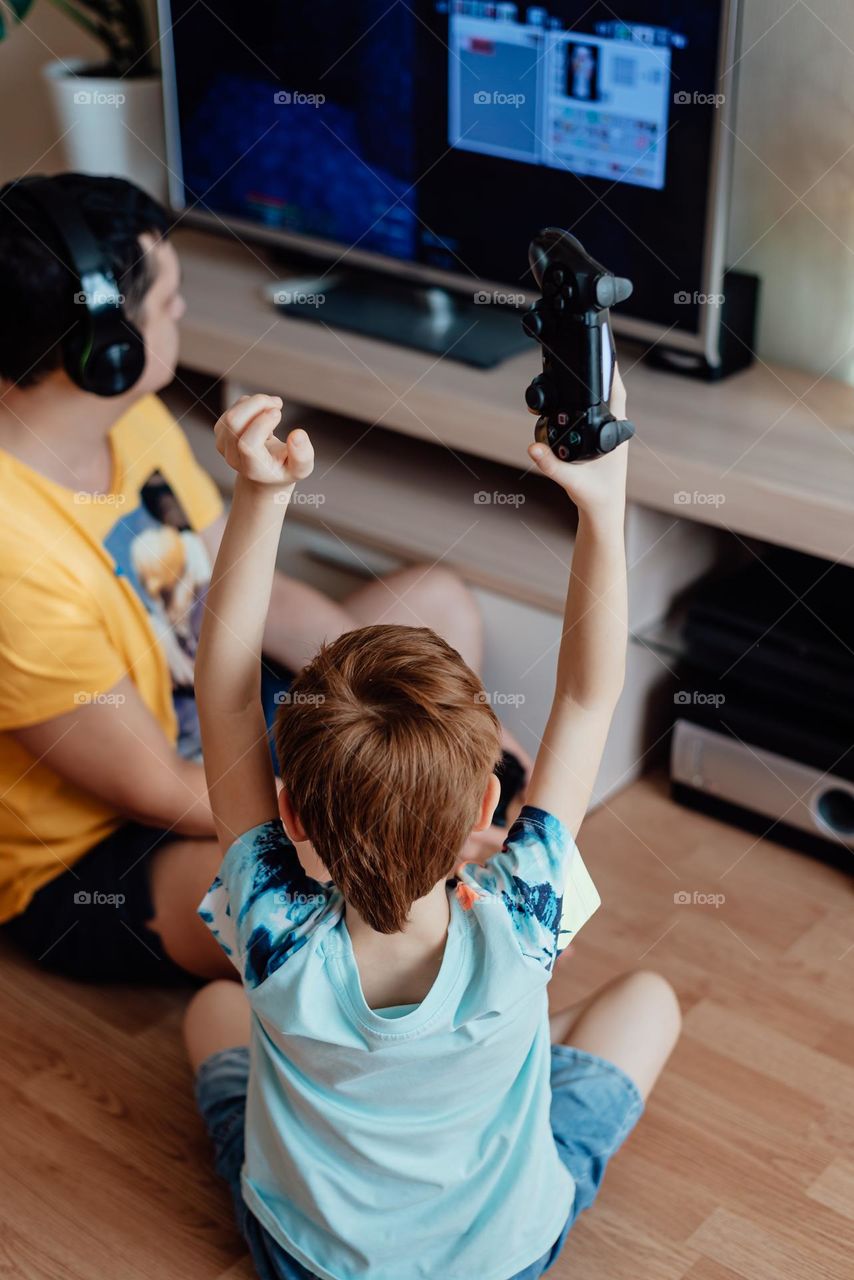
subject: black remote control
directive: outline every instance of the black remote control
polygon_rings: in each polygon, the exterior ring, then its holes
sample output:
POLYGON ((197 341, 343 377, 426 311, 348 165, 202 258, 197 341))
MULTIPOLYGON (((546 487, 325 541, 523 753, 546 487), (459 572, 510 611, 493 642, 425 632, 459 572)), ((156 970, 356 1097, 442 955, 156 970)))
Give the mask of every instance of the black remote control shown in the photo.
POLYGON ((524 398, 530 411, 540 414, 535 430, 535 440, 549 445, 558 458, 573 463, 585 462, 609 452, 635 434, 632 422, 615 419, 609 408, 616 359, 608 309, 631 296, 633 285, 628 279, 617 277, 588 255, 578 240, 568 232, 557 228, 545 228, 530 242, 529 257, 532 272, 543 296, 523 317, 524 331, 543 346, 543 372, 528 385, 524 398))

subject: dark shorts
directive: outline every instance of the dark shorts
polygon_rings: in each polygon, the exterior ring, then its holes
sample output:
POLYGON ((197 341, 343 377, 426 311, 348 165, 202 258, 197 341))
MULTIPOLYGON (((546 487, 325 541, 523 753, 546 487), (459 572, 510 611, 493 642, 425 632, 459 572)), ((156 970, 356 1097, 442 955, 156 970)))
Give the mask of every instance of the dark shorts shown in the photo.
MULTIPOLYGON (((24 912, 1 928, 33 961, 50 970, 82 981, 162 984, 199 983, 168 959, 157 935, 147 927, 154 914, 150 885, 150 866, 153 853, 164 843, 180 838, 171 832, 128 821, 92 849, 70 868, 39 889, 24 912)), ((262 700, 268 726, 272 726, 277 707, 290 686, 293 674, 267 659, 262 670, 262 700)))
MULTIPOLYGON (((643 1111, 643 1100, 634 1082, 617 1066, 580 1049, 562 1045, 551 1048, 551 1127, 559 1156, 575 1180, 575 1197, 560 1236, 541 1258, 508 1280, 538 1280, 554 1264, 578 1215, 594 1203, 609 1160, 625 1141, 643 1111)), ((216 1171, 230 1186, 238 1227, 248 1245, 259 1280, 313 1280, 312 1274, 278 1244, 246 1206, 241 1193, 241 1171, 244 1159, 245 1109, 249 1070, 249 1050, 241 1047, 218 1052, 201 1064, 195 1083, 197 1103, 214 1146, 216 1171)))
POLYGON ((150 885, 150 863, 159 846, 176 838, 175 833, 127 822, 86 854, 71 867, 39 889, 24 912, 3 926, 3 930, 30 958, 45 968, 82 981, 168 984, 193 981, 164 952, 158 935, 147 927, 154 914, 150 885))

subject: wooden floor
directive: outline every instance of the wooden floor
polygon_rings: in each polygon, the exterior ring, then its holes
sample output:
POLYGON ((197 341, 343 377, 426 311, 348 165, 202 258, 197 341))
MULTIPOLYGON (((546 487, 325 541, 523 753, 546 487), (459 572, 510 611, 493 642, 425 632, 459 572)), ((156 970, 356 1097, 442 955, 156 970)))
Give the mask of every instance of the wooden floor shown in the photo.
MULTIPOLYGON (((854 911, 850 878, 808 858, 673 806, 660 779, 634 784, 588 821, 581 843, 605 905, 586 929, 559 979, 561 1003, 570 1003, 620 970, 641 966, 659 969, 677 986, 685 1016, 684 1035, 640 1125, 610 1169, 599 1201, 575 1228, 552 1280, 851 1280, 854 1270, 854 911), (692 900, 695 895, 726 895, 722 904, 692 900), (691 896, 690 905, 673 901, 680 892, 691 896)), ((210 1170, 208 1147, 195 1112, 178 1034, 183 997, 173 992, 91 989, 40 975, 4 948, 0 965, 0 1078, 4 1094, 0 1170, 0 1275, 33 1280, 248 1280, 253 1271, 232 1225, 228 1197, 210 1170)))

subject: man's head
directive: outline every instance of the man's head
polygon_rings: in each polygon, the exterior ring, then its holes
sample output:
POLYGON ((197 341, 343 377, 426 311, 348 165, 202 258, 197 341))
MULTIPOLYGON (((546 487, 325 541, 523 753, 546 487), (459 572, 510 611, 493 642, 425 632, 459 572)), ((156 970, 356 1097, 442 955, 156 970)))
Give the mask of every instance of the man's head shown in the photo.
POLYGON ((498 720, 486 700, 480 680, 455 650, 428 628, 374 625, 346 633, 321 651, 298 675, 277 715, 275 738, 283 783, 282 814, 292 839, 309 839, 337 887, 371 927, 382 933, 397 932, 404 927, 411 905, 451 874, 468 835, 489 825, 499 792, 494 770, 500 755, 498 720))
MULTIPOLYGON (((123 315, 141 331, 146 347, 145 369, 132 394, 138 396, 166 385, 173 376, 178 354, 178 322, 184 310, 177 256, 165 237, 170 224, 167 211, 138 187, 122 179, 68 173, 48 179, 58 201, 73 202, 97 242, 124 298, 123 315)), ((47 214, 15 194, 12 183, 0 190, 0 380, 25 389, 52 379, 65 381, 63 345, 74 331, 87 323, 85 307, 79 298, 80 285, 70 267, 62 237, 47 214)))

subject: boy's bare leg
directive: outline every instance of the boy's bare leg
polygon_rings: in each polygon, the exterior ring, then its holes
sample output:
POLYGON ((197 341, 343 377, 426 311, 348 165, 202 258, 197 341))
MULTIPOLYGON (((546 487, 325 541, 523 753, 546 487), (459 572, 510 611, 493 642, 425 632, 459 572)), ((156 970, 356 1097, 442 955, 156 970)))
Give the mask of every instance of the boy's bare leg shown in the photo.
POLYGON ((585 1001, 551 1017, 552 1043, 565 1043, 603 1058, 621 1068, 636 1084, 644 1099, 648 1097, 678 1038, 681 1026, 681 1015, 677 998, 673 989, 664 977, 652 971, 639 970, 622 975, 597 991, 585 1001))
POLYGON ((183 1026, 186 1049, 194 1073, 205 1059, 222 1050, 248 1045, 250 1032, 250 1009, 243 988, 236 983, 220 980, 211 983, 197 992, 185 1010, 183 1026))
POLYGON ((197 908, 216 875, 222 861, 222 853, 214 839, 176 839, 160 847, 153 856, 150 874, 150 887, 155 914, 147 926, 159 934, 164 950, 175 963, 192 975, 204 978, 236 977, 236 971, 207 927, 197 914, 197 908))

